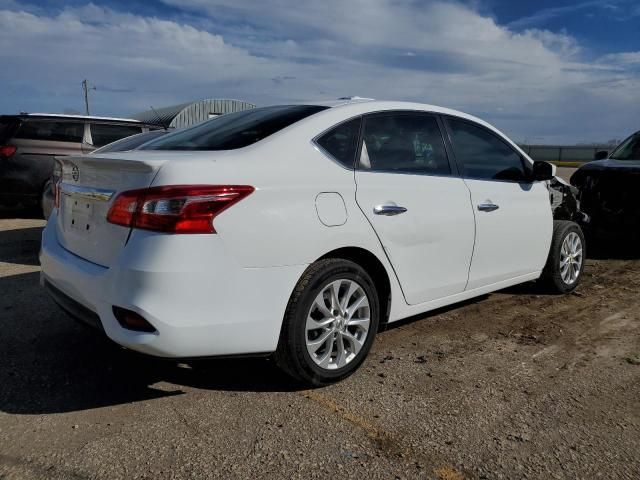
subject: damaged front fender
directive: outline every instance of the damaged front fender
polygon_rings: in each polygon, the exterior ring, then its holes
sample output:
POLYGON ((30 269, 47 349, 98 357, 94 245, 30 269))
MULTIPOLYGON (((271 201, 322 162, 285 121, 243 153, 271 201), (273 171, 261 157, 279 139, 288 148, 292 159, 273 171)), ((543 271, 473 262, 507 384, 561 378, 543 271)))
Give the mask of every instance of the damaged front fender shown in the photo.
POLYGON ((550 193, 550 199, 552 212, 554 220, 567 220, 576 222, 580 224, 584 224, 589 223, 589 216, 580 210, 580 202, 578 198, 579 190, 562 179, 556 176, 547 182, 547 187, 550 193))

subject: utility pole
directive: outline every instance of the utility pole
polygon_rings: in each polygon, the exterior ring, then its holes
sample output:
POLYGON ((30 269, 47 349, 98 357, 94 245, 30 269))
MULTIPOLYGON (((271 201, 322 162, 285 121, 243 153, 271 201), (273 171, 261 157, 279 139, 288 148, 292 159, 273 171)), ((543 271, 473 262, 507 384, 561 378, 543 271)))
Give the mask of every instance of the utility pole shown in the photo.
POLYGON ((86 115, 88 116, 90 115, 89 104, 88 91, 91 90, 96 90, 96 86, 91 86, 91 88, 88 84, 88 81, 89 80, 85 79, 82 81, 82 85, 84 97, 86 115))

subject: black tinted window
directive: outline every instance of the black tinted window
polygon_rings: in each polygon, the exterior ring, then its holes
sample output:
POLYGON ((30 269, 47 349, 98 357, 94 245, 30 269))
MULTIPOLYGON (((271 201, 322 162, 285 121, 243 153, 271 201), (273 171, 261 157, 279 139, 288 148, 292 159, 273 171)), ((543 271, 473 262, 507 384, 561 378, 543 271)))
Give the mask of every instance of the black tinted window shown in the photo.
POLYGON ((123 151, 129 151, 137 148, 145 143, 164 135, 168 133, 166 130, 154 130, 148 132, 136 134, 116 141, 96 150, 92 153, 103 153, 123 151))
POLYGON ((356 154, 360 127, 361 119, 357 118, 341 124, 332 129, 317 139, 317 144, 325 150, 334 158, 346 167, 353 168, 356 154))
POLYGON ((90 128, 91 130, 92 144, 97 147, 100 147, 129 136, 141 133, 143 128, 136 126, 105 124, 91 124, 90 128))
POLYGON ((234 113, 226 114, 190 128, 166 136, 143 146, 142 149, 149 150, 231 150, 245 147, 255 143, 311 115, 327 108, 320 106, 294 105, 257 108, 234 113))
POLYGON ((4 141, 11 136, 18 122, 18 120, 14 118, 4 118, 0 117, 0 142, 4 141))
POLYGON ((448 119, 451 130, 453 147, 456 159, 463 171, 464 176, 468 178, 495 180, 525 181, 527 177, 521 156, 503 141, 495 135, 484 128, 465 121, 448 119))
POLYGON ((451 173, 438 123, 434 117, 420 114, 389 114, 368 116, 365 120, 363 145, 360 160, 360 169, 367 170, 406 173, 447 175, 451 173))
POLYGON ((84 123, 80 122, 54 121, 33 121, 29 120, 23 122, 14 138, 37 140, 55 141, 81 143, 83 139, 84 129, 84 123))
POLYGON ((626 140, 619 146, 613 152, 610 157, 611 159, 622 160, 640 160, 640 133, 635 134, 626 140))

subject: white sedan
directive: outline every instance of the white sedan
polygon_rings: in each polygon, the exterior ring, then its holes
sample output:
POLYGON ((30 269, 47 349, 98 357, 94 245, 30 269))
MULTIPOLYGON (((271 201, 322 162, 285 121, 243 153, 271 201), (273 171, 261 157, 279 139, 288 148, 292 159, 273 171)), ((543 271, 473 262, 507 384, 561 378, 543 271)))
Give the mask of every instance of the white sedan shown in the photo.
POLYGON ((492 126, 465 113, 423 104, 359 100, 317 104, 271 106, 226 115, 188 129, 164 136, 133 152, 61 158, 62 175, 56 189, 56 206, 43 233, 41 282, 59 305, 76 318, 96 326, 119 345, 155 356, 182 358, 272 353, 280 366, 297 379, 319 386, 345 378, 362 364, 381 325, 541 277, 554 292, 569 292, 577 286, 584 266, 584 238, 578 224, 552 216, 549 186, 555 167, 531 160, 520 148, 492 126))

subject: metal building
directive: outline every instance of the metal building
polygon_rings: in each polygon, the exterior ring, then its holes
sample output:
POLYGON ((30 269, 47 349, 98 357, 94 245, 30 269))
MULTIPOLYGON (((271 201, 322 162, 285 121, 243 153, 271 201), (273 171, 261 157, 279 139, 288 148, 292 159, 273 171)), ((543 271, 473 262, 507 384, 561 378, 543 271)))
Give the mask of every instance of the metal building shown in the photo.
POLYGON ((592 145, 572 145, 568 146, 546 145, 519 145, 532 159, 543 161, 560 162, 583 163, 591 161, 595 158, 595 154, 600 151, 604 151, 611 152, 615 146, 610 144, 592 145))
POLYGON ((255 108, 256 105, 246 102, 238 100, 226 99, 205 99, 200 101, 185 103, 179 105, 157 108, 135 114, 131 117, 146 123, 160 125, 168 127, 181 128, 187 127, 210 119, 223 114, 230 113, 255 108))

